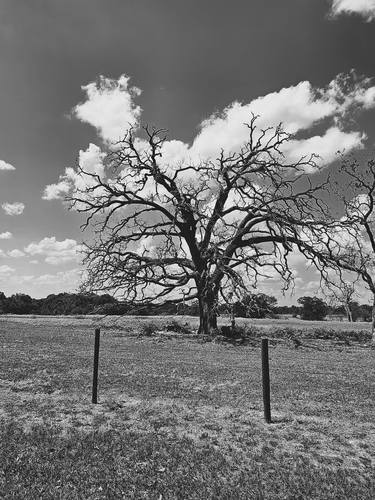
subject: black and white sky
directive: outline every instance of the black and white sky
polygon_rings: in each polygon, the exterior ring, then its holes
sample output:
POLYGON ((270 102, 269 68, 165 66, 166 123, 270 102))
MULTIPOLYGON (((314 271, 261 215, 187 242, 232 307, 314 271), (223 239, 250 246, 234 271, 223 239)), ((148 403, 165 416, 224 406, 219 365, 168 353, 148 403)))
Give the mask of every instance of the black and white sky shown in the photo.
MULTIPOLYGON (((320 153, 325 170, 333 167, 338 150, 357 151, 373 156, 375 141, 375 0, 160 0, 0 0, 0 289, 7 294, 22 292, 37 297, 75 289, 78 283, 79 261, 77 250, 83 237, 78 214, 68 211, 62 201, 68 186, 76 181, 74 167, 78 158, 89 169, 100 172, 102 153, 108 143, 119 138, 130 123, 147 123, 169 129, 168 155, 173 159, 182 159, 186 154, 203 156, 212 154, 221 146, 231 149, 241 141, 242 126, 252 112, 261 115, 262 124, 273 125, 283 121, 288 130, 297 134, 288 154, 295 157, 307 152, 320 153)), ((305 264, 296 257, 296 297, 316 291, 318 276, 311 270, 305 273, 305 264)), ((271 282, 264 286, 277 295, 276 284, 271 282)))

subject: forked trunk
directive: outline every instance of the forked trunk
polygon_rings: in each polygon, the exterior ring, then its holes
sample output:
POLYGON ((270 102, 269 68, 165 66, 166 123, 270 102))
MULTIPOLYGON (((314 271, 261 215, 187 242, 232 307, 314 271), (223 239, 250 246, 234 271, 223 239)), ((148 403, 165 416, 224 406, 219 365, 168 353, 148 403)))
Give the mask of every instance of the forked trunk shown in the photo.
POLYGON ((202 295, 199 299, 199 303, 200 321, 198 333, 200 334, 212 336, 216 334, 217 330, 217 316, 216 301, 214 296, 210 294, 211 295, 202 295))

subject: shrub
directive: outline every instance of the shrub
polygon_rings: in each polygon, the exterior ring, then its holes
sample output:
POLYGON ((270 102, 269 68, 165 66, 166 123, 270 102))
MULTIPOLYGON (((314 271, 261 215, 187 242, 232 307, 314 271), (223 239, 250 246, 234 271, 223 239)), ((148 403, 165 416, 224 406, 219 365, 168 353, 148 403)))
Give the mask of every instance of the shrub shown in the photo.
POLYGON ((183 325, 176 320, 172 320, 166 324, 165 328, 167 331, 171 331, 177 333, 186 334, 190 334, 192 333, 190 329, 187 324, 183 325))
POLYGON ((264 331, 260 329, 253 326, 245 327, 241 326, 237 326, 233 327, 228 325, 226 325, 219 328, 218 332, 218 336, 229 341, 237 341, 241 340, 245 342, 251 339, 260 338, 264 333, 264 331))
POLYGON ((147 324, 142 325, 140 332, 138 336, 143 337, 150 337, 154 336, 156 332, 156 328, 154 324, 150 323, 145 323, 147 324))
POLYGON ((272 331, 271 337, 290 340, 301 339, 308 339, 331 340, 346 342, 352 341, 357 342, 367 342, 371 340, 371 332, 364 330, 359 331, 353 330, 339 330, 331 328, 321 327, 310 329, 302 329, 286 327, 284 328, 278 328, 272 331))

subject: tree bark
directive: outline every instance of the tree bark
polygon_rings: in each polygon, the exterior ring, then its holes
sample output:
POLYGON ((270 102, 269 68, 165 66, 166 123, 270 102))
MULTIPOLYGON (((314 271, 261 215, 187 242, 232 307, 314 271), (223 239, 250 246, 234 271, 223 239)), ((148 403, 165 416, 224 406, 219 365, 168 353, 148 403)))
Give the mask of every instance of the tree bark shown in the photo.
POLYGON ((209 293, 200 295, 199 300, 199 305, 200 321, 198 333, 204 335, 208 335, 212 336, 216 334, 217 330, 217 302, 216 298, 214 294, 209 293))
POLYGON ((373 298, 372 313, 372 327, 371 331, 372 337, 372 342, 375 342, 375 293, 373 298))
POLYGON ((348 322, 353 322, 352 312, 351 311, 350 306, 349 304, 345 304, 346 314, 347 312, 347 318, 348 322))

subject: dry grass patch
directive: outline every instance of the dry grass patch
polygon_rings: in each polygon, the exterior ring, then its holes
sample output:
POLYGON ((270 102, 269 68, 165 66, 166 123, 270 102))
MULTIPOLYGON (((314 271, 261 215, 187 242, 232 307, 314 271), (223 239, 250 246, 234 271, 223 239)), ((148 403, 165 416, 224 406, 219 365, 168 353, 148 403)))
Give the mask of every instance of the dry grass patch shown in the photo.
MULTIPOLYGON (((160 498, 354 498, 375 498, 375 472, 374 351, 356 344, 348 346, 321 340, 306 339, 299 349, 284 341, 274 342, 270 350, 273 425, 263 424, 259 346, 238 347, 211 343, 201 344, 192 336, 182 334, 159 342, 159 337, 137 337, 136 330, 147 324, 148 318, 126 325, 124 318, 120 337, 118 327, 102 327, 99 379, 99 405, 90 404, 94 320, 90 319, 41 320, 35 328, 31 319, 0 319, 0 344, 3 354, 0 369, 0 462, 0 489, 6 498, 160 498)), ((157 327, 161 332, 170 319, 160 318, 157 327)))

